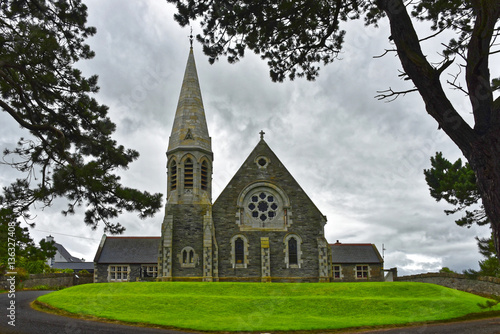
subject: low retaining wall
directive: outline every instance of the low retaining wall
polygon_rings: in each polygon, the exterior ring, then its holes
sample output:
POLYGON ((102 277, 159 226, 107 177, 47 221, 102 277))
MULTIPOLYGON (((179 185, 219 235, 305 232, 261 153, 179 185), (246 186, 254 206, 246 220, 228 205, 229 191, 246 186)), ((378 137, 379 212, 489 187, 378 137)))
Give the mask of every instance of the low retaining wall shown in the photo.
MULTIPOLYGON (((39 286, 58 287, 68 287, 81 284, 93 283, 93 274, 82 274, 60 273, 53 273, 49 274, 31 274, 29 278, 21 282, 24 288, 31 288, 39 286)), ((6 280, 8 277, 2 276, 4 277, 0 277, 0 286, 5 288, 8 284, 6 280)))
POLYGON ((424 274, 405 276, 395 278, 394 281, 431 283, 463 291, 485 296, 500 296, 500 278, 490 277, 479 277, 475 279, 470 279, 461 274, 443 273, 427 273, 424 274))

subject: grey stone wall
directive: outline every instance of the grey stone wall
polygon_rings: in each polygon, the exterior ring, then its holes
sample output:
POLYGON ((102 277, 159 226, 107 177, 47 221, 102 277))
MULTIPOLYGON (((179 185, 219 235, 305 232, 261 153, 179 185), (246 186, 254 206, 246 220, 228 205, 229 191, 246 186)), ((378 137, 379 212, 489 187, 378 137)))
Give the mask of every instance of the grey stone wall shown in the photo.
MULTIPOLYGON (((50 274, 31 274, 30 277, 22 282, 22 286, 25 288, 31 288, 39 286, 58 287, 68 287, 81 284, 93 283, 93 274, 78 274, 78 279, 75 274, 67 273, 52 273, 50 274)), ((7 287, 6 276, 2 276, 0 279, 0 286, 5 289, 7 287)))
POLYGON ((419 282, 436 284, 451 288, 484 296, 500 296, 500 278, 490 277, 479 277, 476 279, 469 279, 465 276, 460 274, 442 273, 429 273, 425 274, 398 277, 394 279, 395 281, 408 282, 419 282))
POLYGON ((174 205, 167 205, 167 210, 168 214, 173 216, 172 256, 172 272, 173 280, 178 280, 184 278, 191 280, 202 280, 203 274, 203 217, 210 208, 209 205, 191 204, 176 204, 174 205), (190 267, 181 265, 182 251, 185 247, 190 247, 194 249, 195 257, 194 266, 190 267))
POLYGON ((94 273, 94 283, 104 283, 108 282, 107 274, 108 264, 95 264, 94 273))
POLYGON ((261 141, 247 159, 213 205, 213 217, 215 228, 216 239, 218 243, 219 271, 219 280, 260 281, 262 272, 261 263, 261 237, 269 237, 271 281, 319 281, 319 273, 318 237, 323 237, 325 218, 313 203, 264 141, 261 141), (256 181, 267 182, 280 188, 287 196, 290 201, 290 224, 286 231, 250 230, 242 230, 236 223, 237 219, 236 215, 238 211, 237 202, 241 192, 247 187, 256 181), (233 268, 231 261, 231 248, 230 239, 237 234, 244 235, 248 241, 248 268, 233 268), (288 233, 295 233, 302 239, 301 250, 301 268, 287 268, 285 260, 285 248, 284 239, 288 233), (256 157, 265 156, 270 161, 265 168, 259 168, 256 163, 256 157))
POLYGON ((129 264, 130 270, 128 276, 129 274, 128 280, 129 282, 133 282, 141 280, 141 268, 142 268, 141 264, 129 264))

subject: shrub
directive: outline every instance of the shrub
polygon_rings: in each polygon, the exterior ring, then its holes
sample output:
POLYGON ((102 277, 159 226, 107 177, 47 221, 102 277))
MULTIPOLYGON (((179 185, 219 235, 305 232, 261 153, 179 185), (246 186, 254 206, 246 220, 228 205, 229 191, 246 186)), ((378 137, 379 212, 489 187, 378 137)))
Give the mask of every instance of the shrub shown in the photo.
POLYGON ((51 272, 54 273, 72 273, 70 274, 74 273, 74 270, 72 269, 66 268, 68 269, 52 268, 51 272))
POLYGON ((439 270, 439 273, 457 273, 453 271, 447 267, 443 267, 443 268, 439 270))
POLYGON ((27 261, 22 264, 22 268, 23 267, 31 274, 39 274, 44 273, 49 271, 50 267, 42 260, 37 260, 35 261, 27 261))
POLYGON ((29 274, 26 270, 25 268, 15 268, 13 272, 16 272, 17 274, 12 276, 15 276, 16 287, 21 288, 23 287, 23 283, 22 282, 29 278, 29 274))

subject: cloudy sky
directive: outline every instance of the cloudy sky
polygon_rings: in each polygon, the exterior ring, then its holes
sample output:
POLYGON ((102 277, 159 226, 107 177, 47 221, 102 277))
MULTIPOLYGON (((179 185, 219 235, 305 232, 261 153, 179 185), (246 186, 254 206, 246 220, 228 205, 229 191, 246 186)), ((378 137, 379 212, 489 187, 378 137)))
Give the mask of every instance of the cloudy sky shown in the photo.
MULTIPOLYGON (((277 84, 270 81, 267 65, 250 51, 238 64, 230 65, 223 59, 211 66, 197 42, 194 50, 214 156, 213 195, 215 199, 258 142, 260 129, 266 131, 265 140, 328 219, 325 233, 329 242, 358 243, 374 243, 381 253, 384 244, 385 268, 398 267, 400 275, 436 271, 445 266, 457 271, 477 267, 480 257, 474 236, 489 236, 489 227, 460 228, 454 224, 455 217, 444 215, 443 210, 450 207, 431 198, 422 171, 430 166, 429 157, 441 150, 450 161, 461 157, 461 153, 426 112, 419 96, 413 93, 390 103, 373 98, 379 90, 413 88, 398 78, 400 63, 393 53, 381 58, 373 58, 392 47, 388 41, 389 29, 385 23, 379 29, 363 27, 362 21, 346 25, 348 32, 342 59, 321 69, 319 78, 313 82, 299 80, 277 84)), ((96 53, 95 59, 77 64, 86 75, 99 74, 101 89, 97 99, 110 107, 110 116, 118 127, 115 137, 119 143, 139 151, 141 156, 128 170, 121 173, 124 184, 151 192, 166 193, 166 151, 189 49, 189 29, 180 27, 173 19, 174 7, 164 1, 85 0, 89 8, 89 24, 97 28, 97 34, 87 42, 96 53)), ((36 241, 51 234, 74 255, 92 261, 103 233, 102 226, 94 232, 83 224, 83 212, 64 218, 60 213, 61 207, 37 211, 36 226, 30 233, 36 241)), ((124 235, 159 236, 164 212, 160 212, 153 218, 141 221, 132 213, 118 219, 127 229, 124 235)), ((0 113, 1 147, 12 146, 23 133, 5 113, 0 113)), ((471 120, 467 98, 450 90, 454 103, 467 120, 471 120)), ((0 165, 0 184, 6 185, 16 176, 11 169, 0 165)), ((439 59, 435 52, 440 42, 431 41, 424 45, 430 59, 439 59)), ((200 26, 194 25, 194 33, 201 32, 200 26)))

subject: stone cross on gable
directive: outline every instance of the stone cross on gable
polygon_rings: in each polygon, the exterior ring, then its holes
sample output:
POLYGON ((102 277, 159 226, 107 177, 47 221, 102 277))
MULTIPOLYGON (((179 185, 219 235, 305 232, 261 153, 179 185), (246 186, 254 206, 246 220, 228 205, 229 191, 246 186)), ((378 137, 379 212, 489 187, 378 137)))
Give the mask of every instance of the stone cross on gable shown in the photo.
POLYGON ((262 130, 259 132, 261 140, 265 139, 264 138, 264 134, 266 133, 262 130))

